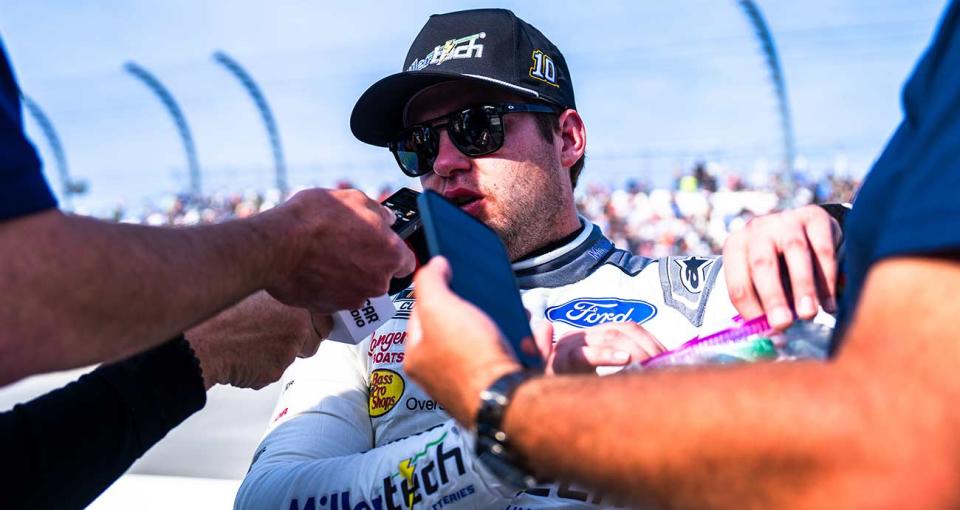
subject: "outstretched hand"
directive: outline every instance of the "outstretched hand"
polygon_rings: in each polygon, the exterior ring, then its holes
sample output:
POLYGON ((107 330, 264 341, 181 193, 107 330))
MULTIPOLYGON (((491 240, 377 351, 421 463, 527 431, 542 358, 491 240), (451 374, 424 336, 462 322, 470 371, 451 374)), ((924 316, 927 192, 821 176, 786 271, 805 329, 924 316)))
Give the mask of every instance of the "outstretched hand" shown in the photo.
POLYGON ((416 303, 408 325, 408 336, 404 366, 406 373, 443 406, 455 419, 468 426, 472 425, 480 400, 479 395, 499 377, 521 368, 495 323, 485 313, 450 290, 451 267, 443 257, 435 257, 417 272, 414 281, 416 303))
POLYGON ((414 254, 391 229, 396 217, 390 210, 356 190, 309 189, 298 193, 282 205, 261 215, 261 221, 298 227, 286 238, 290 244, 285 262, 276 268, 266 287, 270 294, 283 303, 324 313, 357 308, 368 298, 379 296, 387 292, 391 278, 406 276, 415 269, 414 254))

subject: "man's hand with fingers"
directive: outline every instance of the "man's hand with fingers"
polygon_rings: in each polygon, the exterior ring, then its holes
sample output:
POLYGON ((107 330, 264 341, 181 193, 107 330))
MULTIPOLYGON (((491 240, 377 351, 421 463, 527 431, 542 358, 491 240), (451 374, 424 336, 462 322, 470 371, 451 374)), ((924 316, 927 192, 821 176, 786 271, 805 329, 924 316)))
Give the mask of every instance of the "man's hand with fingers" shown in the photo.
POLYGON ((559 338, 549 351, 542 352, 547 362, 547 373, 594 373, 598 367, 611 367, 624 366, 630 363, 642 361, 661 353, 666 350, 653 336, 639 325, 632 322, 609 323, 569 333, 559 338))
POLYGON ((200 361, 206 389, 216 384, 223 384, 246 388, 259 389, 279 379, 286 368, 298 357, 309 357, 316 353, 322 339, 332 327, 332 321, 329 316, 311 313, 306 310, 285 305, 277 301, 264 292, 259 292, 186 332, 185 336, 200 361))
POLYGON ((830 312, 836 311, 836 280, 837 270, 836 247, 840 237, 840 224, 819 206, 812 205, 797 209, 755 218, 743 229, 734 233, 728 238, 723 251, 725 277, 731 300, 742 316, 748 319, 766 314, 768 321, 775 329, 782 330, 791 324, 795 315, 801 319, 812 319, 821 307, 830 312))
POLYGON ((412 272, 415 266, 414 254, 390 228, 396 219, 393 212, 357 190, 338 190, 310 189, 298 193, 282 205, 263 214, 263 223, 283 218, 285 223, 299 226, 293 237, 297 241, 288 252, 287 260, 272 272, 266 289, 276 299, 286 304, 302 307, 324 313, 357 308, 368 298, 382 295, 387 292, 391 278, 406 276, 412 272))

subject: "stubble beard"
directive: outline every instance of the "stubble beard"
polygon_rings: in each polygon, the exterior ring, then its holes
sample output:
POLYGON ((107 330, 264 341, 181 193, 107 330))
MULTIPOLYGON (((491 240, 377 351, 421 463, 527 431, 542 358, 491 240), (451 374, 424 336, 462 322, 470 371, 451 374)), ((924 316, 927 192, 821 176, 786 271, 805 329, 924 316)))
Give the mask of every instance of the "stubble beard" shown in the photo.
POLYGON ((509 185, 510 189, 496 195, 510 197, 501 204, 501 216, 487 223, 500 237, 506 247, 510 261, 516 261, 521 257, 563 236, 566 232, 558 232, 558 224, 568 202, 572 201, 572 197, 566 197, 556 172, 552 172, 544 179, 538 179, 534 175, 526 174, 509 185))

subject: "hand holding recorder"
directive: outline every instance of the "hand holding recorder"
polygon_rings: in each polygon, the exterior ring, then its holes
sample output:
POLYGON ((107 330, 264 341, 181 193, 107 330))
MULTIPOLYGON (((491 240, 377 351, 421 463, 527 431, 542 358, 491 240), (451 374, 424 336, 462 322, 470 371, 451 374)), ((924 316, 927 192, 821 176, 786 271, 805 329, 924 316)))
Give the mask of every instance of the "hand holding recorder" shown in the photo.
MULTIPOLYGON (((396 310, 389 296, 407 287, 412 280, 412 271, 407 274, 395 274, 385 292, 368 299, 358 307, 338 311, 332 315, 333 325, 327 339, 343 343, 356 344, 372 333, 375 329, 393 317, 396 310)), ((415 241, 415 234, 419 233, 421 222, 417 204, 418 192, 406 188, 401 189, 383 201, 382 205, 394 218, 390 227, 395 236, 415 247, 422 245, 422 241, 415 241)))
POLYGON ((278 300, 286 304, 303 307, 320 313, 361 307, 367 298, 384 294, 391 278, 409 275, 414 269, 414 256, 390 227, 395 223, 394 215, 361 192, 354 190, 330 190, 315 189, 302 191, 277 208, 264 214, 265 221, 271 219, 286 220, 285 224, 297 224, 300 230, 292 237, 301 241, 290 250, 286 267, 277 268, 275 281, 266 286, 267 291, 278 300))

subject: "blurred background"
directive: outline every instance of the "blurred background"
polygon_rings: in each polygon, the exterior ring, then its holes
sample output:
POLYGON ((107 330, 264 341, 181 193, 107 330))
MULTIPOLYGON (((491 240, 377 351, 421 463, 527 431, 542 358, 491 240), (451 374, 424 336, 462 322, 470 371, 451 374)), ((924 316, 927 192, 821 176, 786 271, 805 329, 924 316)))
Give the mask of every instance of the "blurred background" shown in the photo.
MULTIPOLYGON (((410 42, 430 14, 474 7, 508 7, 545 33, 566 55, 589 136, 587 164, 576 192, 581 209, 621 246, 647 256, 718 253, 728 232, 739 228, 754 215, 811 202, 848 201, 900 119, 899 89, 934 32, 944 0, 678 0, 674 2, 440 1, 375 2, 135 1, 0 1, 0 33, 23 90, 26 130, 45 163, 45 171, 64 208, 110 220, 165 225, 190 225, 246 216, 275 205, 291 192, 307 186, 356 187, 377 198, 402 186, 419 187, 400 173, 388 151, 355 141, 347 123, 355 100, 375 80, 400 70, 410 42)), ((193 417, 145 457, 94 507, 165 507, 189 497, 189 507, 227 508, 271 411, 277 392, 276 385, 260 392, 219 388, 212 391, 207 409, 193 417)), ((0 391, 3 410, 77 376, 74 372, 33 378, 0 391)))

